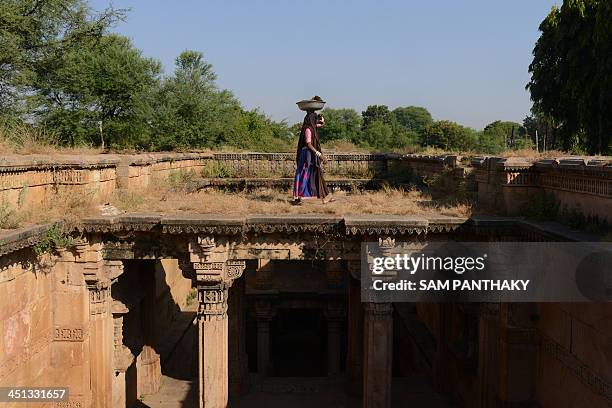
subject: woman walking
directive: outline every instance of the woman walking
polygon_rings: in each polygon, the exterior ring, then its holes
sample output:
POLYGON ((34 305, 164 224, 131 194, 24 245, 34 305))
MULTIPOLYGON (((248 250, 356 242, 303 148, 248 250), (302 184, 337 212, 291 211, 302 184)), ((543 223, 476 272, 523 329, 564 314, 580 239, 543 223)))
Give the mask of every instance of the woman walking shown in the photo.
POLYGON ((305 117, 300 133, 296 156, 297 167, 294 179, 293 194, 294 201, 291 204, 298 205, 302 204, 302 200, 312 198, 318 198, 323 200, 323 204, 333 201, 326 184, 323 175, 322 164, 326 159, 321 150, 317 129, 324 125, 324 118, 313 111, 308 111, 305 117))

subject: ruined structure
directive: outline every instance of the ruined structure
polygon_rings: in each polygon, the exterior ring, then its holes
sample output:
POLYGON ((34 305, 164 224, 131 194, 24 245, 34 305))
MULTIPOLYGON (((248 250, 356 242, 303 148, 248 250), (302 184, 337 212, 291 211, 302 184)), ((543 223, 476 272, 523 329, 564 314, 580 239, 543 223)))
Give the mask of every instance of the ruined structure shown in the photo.
MULTIPOLYGON (((366 241, 391 243, 458 239, 477 241, 563 241, 595 239, 557 224, 532 222, 508 217, 463 219, 450 217, 346 216, 305 215, 301 217, 196 215, 171 216, 132 214, 84 219, 74 234, 76 241, 68 248, 56 248, 39 256, 34 249, 48 235, 49 225, 3 233, 0 237, 0 386, 68 386, 70 399, 45 406, 70 407, 125 407, 159 390, 163 372, 194 361, 196 407, 225 407, 249 392, 252 377, 283 376, 341 377, 348 395, 353 395, 365 407, 390 407, 400 388, 392 388, 393 381, 417 372, 429 377, 437 391, 468 407, 577 406, 605 407, 612 404, 612 362, 611 335, 612 310, 609 304, 413 304, 361 303, 359 287, 360 247, 366 241), (295 329, 306 326, 311 330, 309 348, 304 359, 295 358, 295 329), (189 329, 198 335, 193 345, 185 338, 189 329)), ((604 221, 612 212, 612 166, 586 161, 528 163, 489 158, 463 166, 456 156, 432 157, 381 155, 332 155, 332 172, 346 179, 387 179, 409 171, 417 175, 447 174, 476 187, 480 198, 514 216, 524 201, 542 189, 550 191, 564 204, 604 221)), ((291 154, 195 154, 99 159, 75 162, 14 162, 0 168, 0 188, 14 205, 45 200, 61 187, 103 195, 118 188, 133 188, 150 183, 154 174, 167 175, 178 169, 194 169, 217 180, 241 177, 280 178, 290 171, 291 154)))

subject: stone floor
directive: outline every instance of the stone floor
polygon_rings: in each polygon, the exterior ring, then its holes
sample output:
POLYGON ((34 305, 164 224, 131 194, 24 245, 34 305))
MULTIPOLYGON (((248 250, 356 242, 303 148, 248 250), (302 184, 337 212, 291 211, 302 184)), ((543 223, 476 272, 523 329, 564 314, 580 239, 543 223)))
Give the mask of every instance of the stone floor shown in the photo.
MULTIPOLYGON (((238 399, 230 402, 230 408, 251 408, 256 407, 277 408, 310 408, 314 407, 353 408, 361 408, 361 402, 359 398, 349 397, 343 392, 343 378, 318 378, 276 377, 259 380, 253 376, 250 392, 238 399)), ((394 378, 392 406, 397 408, 409 406, 414 407, 445 408, 454 406, 448 399, 434 392, 428 380, 424 377, 416 376, 408 378, 394 378)), ((163 376, 162 387, 158 393, 147 397, 142 400, 138 408, 189 408, 197 407, 195 396, 195 382, 179 380, 163 376)))

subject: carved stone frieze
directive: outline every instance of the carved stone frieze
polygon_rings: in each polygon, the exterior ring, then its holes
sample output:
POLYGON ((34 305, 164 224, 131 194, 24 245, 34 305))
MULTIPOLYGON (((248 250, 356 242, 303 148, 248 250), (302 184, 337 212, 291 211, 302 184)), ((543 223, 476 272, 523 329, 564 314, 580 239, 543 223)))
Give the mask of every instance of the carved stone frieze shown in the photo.
POLYGON ((84 329, 81 327, 55 327, 54 332, 53 341, 78 342, 84 341, 84 329))
POLYGON ((108 241, 104 243, 103 253, 104 259, 134 259, 134 251, 135 241, 108 241))

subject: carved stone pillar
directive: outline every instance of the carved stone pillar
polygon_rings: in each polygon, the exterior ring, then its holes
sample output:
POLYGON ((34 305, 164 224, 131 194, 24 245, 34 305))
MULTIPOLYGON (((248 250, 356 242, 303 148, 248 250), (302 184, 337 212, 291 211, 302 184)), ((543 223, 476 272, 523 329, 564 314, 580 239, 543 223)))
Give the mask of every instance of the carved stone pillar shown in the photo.
POLYGON ((114 344, 113 367, 114 372, 112 398, 114 407, 122 407, 129 406, 126 394, 126 372, 133 362, 134 357, 128 347, 123 344, 123 325, 124 317, 129 311, 128 307, 123 303, 117 300, 113 300, 112 305, 112 309, 114 328, 114 344))
POLYGON ((391 403, 392 359, 393 335, 393 306, 389 303, 365 303, 364 336, 364 348, 363 359, 364 363, 363 394, 363 407, 368 408, 389 408, 391 403))
POLYGON ((245 285, 244 279, 237 279, 230 289, 228 301, 229 329, 229 391, 230 397, 244 394, 248 391, 249 385, 248 358, 246 350, 246 325, 244 295, 245 285))
POLYGON ((155 349, 155 337, 156 297, 154 274, 142 274, 141 284, 144 290, 145 295, 142 304, 142 312, 143 348, 137 360, 137 367, 138 395, 147 395, 156 393, 160 389, 162 379, 160 356, 155 349))
POLYGON ((327 321, 327 331, 328 345, 327 349, 328 355, 328 376, 334 376, 340 374, 340 359, 341 337, 341 330, 342 324, 346 316, 345 305, 337 302, 328 302, 326 309, 324 313, 327 321))
POLYGON ((359 277, 360 271, 360 261, 349 261, 348 266, 349 271, 348 296, 348 344, 346 364, 346 391, 351 395, 362 395, 363 369, 363 337, 364 333, 363 322, 363 308, 361 300, 361 294, 360 281, 354 277, 359 277))
POLYGON ((259 376, 265 376, 269 374, 270 358, 270 322, 275 315, 275 311, 270 302, 261 300, 263 301, 257 301, 255 305, 255 312, 257 323, 257 368, 259 376))
POLYGON ((76 244, 76 253, 75 262, 82 265, 83 274, 89 298, 89 347, 90 373, 92 397, 92 406, 103 408, 112 408, 113 368, 114 338, 111 305, 109 269, 107 269, 102 257, 102 244, 98 242, 89 242, 81 241, 76 244))
POLYGON ((227 308, 228 290, 234 280, 240 277, 245 267, 245 262, 228 260, 228 252, 227 245, 220 245, 211 237, 200 237, 189 242, 189 258, 191 265, 190 273, 195 273, 195 282, 198 289, 198 298, 199 302, 198 317, 199 377, 199 407, 204 408, 226 408, 228 403, 228 321, 227 308))
POLYGON ((199 376, 200 408, 226 408, 228 401, 228 331, 227 308, 227 288, 221 286, 214 288, 199 289, 199 299, 200 305, 198 313, 199 353, 199 376))

